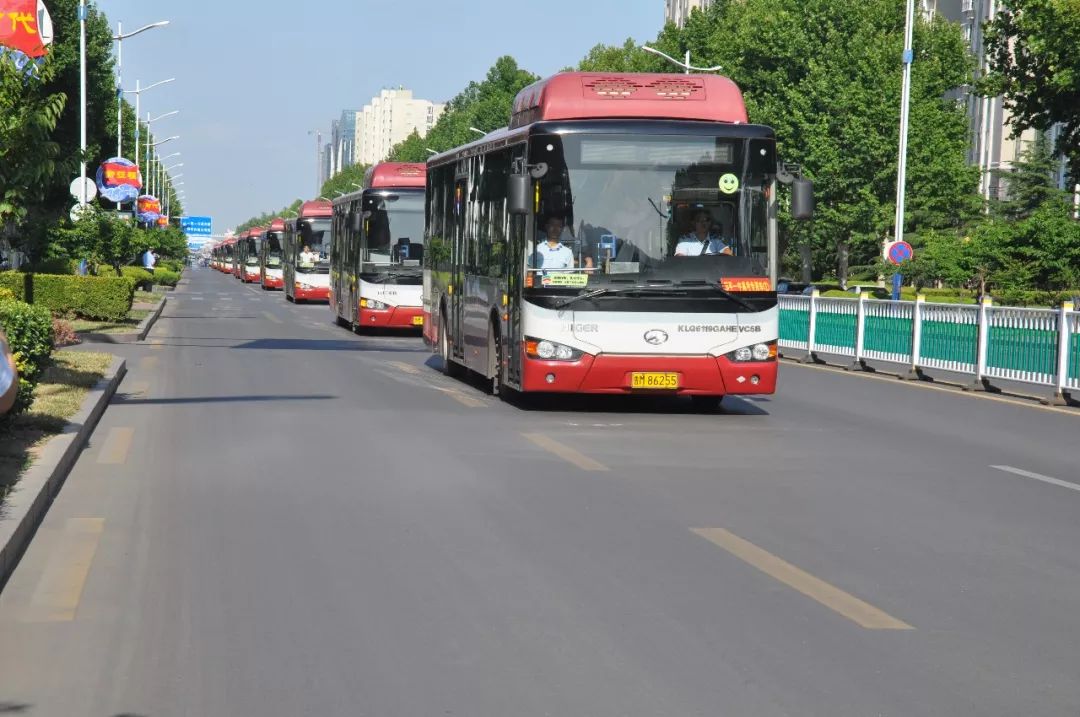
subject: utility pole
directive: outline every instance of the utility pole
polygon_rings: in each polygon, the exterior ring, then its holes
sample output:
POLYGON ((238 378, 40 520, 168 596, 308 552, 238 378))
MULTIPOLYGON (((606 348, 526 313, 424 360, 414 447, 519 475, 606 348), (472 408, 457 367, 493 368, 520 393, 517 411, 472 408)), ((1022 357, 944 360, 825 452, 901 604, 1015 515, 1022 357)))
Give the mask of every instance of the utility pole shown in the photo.
MULTIPOLYGON (((902 241, 904 232, 907 151, 910 113, 910 92, 913 57, 913 32, 915 9, 914 0, 906 0, 905 35, 903 57, 903 75, 901 105, 897 183, 894 241, 902 241)), ((883 244, 883 257, 887 259, 888 241, 883 244)))

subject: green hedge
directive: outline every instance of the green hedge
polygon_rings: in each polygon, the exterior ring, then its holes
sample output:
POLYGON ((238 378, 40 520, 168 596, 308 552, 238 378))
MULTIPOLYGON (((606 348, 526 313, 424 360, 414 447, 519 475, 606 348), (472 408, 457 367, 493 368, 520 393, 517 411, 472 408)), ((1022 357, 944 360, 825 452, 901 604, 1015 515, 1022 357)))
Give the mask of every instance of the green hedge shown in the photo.
POLYGON ((52 351, 53 345, 53 326, 51 314, 47 308, 40 306, 32 306, 21 301, 10 299, 0 299, 0 323, 6 335, 15 358, 19 376, 19 391, 12 414, 27 410, 33 399, 32 393, 52 351))
POLYGON ((180 273, 169 269, 155 268, 153 279, 154 284, 165 286, 175 287, 179 281, 181 277, 180 273))
MULTIPOLYGON (((153 285, 176 286, 180 279, 180 274, 167 269, 157 268, 152 273, 145 268, 132 266, 123 266, 121 270, 121 275, 134 281, 137 289, 148 291, 152 289, 153 285)), ((114 269, 110 267, 102 267, 99 271, 99 275, 112 277, 116 275, 114 269)))
POLYGON ((173 259, 160 259, 156 267, 158 269, 166 269, 177 274, 182 273, 184 266, 184 262, 173 259))
POLYGON ((55 258, 41 261, 28 266, 20 267, 20 271, 26 273, 57 275, 74 275, 78 273, 78 269, 79 261, 71 258, 55 258))
POLYGON ((10 289, 18 299, 43 307, 50 311, 62 314, 74 314, 82 318, 115 321, 125 318, 131 310, 135 287, 134 282, 127 278, 66 276, 5 272, 0 274, 0 286, 10 289))

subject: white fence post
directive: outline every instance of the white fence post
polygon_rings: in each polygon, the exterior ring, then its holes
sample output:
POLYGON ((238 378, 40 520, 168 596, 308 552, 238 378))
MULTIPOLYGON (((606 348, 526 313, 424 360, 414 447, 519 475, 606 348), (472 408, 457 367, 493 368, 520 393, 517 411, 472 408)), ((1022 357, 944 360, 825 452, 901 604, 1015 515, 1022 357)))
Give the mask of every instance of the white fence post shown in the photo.
POLYGON ((978 326, 975 377, 973 383, 965 388, 965 390, 985 391, 990 388, 986 375, 988 354, 989 336, 989 309, 992 305, 992 298, 984 296, 980 302, 978 312, 978 326))
POLYGON ((810 297, 809 310, 807 350, 806 356, 799 362, 804 363, 816 363, 815 348, 815 337, 817 318, 817 307, 820 294, 819 289, 813 289, 810 297))
POLYGON ((912 321, 912 337, 911 360, 910 368, 908 374, 901 376, 902 379, 920 380, 924 378, 921 370, 919 366, 919 361, 921 353, 923 305, 925 302, 925 296, 921 293, 917 294, 913 308, 912 321))
POLYGON ((868 297, 868 293, 860 290, 858 298, 856 318, 855 354, 854 359, 848 370, 865 370, 866 368, 864 357, 865 321, 866 317, 866 301, 868 297))
POLYGON ((1066 388, 1068 380, 1070 340, 1069 321, 1069 313, 1074 310, 1074 304, 1069 301, 1065 301, 1059 310, 1056 385, 1055 391, 1049 402, 1053 405, 1068 405, 1070 401, 1070 395, 1066 388))

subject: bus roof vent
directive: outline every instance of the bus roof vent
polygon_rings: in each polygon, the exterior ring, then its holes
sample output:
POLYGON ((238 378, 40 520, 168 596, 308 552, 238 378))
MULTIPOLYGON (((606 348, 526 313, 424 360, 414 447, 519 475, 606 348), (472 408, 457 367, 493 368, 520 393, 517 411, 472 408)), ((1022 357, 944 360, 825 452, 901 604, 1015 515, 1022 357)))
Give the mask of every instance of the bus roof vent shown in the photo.
POLYGON ((420 163, 406 163, 384 162, 375 165, 368 170, 365 177, 365 189, 382 188, 424 188, 426 183, 426 164, 420 163))
POLYGON ((554 75, 522 89, 515 98, 510 128, 514 129, 542 121, 618 118, 625 119, 660 119, 747 123, 748 119, 741 91, 731 79, 719 75, 659 73, 603 73, 567 72, 554 75))

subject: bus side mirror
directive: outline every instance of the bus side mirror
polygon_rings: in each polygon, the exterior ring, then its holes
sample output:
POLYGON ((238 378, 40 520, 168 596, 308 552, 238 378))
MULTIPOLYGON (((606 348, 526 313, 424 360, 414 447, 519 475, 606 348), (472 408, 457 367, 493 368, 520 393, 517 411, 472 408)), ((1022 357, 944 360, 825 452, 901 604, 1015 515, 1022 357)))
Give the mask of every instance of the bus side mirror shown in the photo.
POLYGON ((814 205, 813 184, 810 180, 799 178, 793 181, 792 186, 791 213, 792 218, 798 220, 807 220, 812 219, 814 212, 814 205))
POLYGON ((508 212, 513 215, 529 215, 531 208, 531 177, 526 174, 513 174, 508 177, 507 192, 508 212))

